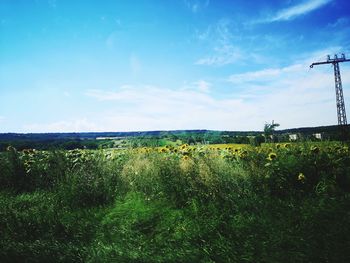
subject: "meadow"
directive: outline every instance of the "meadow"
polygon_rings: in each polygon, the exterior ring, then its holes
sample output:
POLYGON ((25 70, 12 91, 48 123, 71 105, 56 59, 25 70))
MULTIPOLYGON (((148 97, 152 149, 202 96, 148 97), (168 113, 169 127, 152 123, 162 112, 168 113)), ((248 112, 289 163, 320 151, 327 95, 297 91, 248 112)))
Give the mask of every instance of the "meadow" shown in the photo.
POLYGON ((149 148, 54 151, 17 150, 12 147, 0 153, 0 262, 350 262, 350 157, 348 145, 336 142, 264 144, 258 147, 231 144, 192 146, 186 145, 149 148))

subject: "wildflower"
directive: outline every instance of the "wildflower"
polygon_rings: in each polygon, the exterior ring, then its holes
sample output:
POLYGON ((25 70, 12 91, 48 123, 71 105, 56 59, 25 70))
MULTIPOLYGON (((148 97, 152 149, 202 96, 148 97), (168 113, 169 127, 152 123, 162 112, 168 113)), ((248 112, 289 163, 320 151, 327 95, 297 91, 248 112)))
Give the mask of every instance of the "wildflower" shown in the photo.
POLYGON ((298 181, 304 182, 306 178, 304 174, 303 173, 299 173, 298 177, 298 181))
POLYGON ((316 146, 312 146, 311 149, 312 152, 316 154, 319 153, 320 149, 316 146))
POLYGON ((271 161, 275 159, 277 156, 277 154, 273 152, 269 153, 269 154, 267 159, 271 161))
POLYGON ((248 152, 245 150, 241 151, 240 151, 238 155, 240 158, 245 159, 243 158, 247 157, 248 152))
POLYGON ((189 156, 188 155, 184 155, 182 158, 182 160, 186 161, 189 160, 189 156))
POLYGON ((187 148, 188 146, 188 144, 183 144, 183 146, 182 144, 180 148, 183 150, 187 148))
POLYGON ((163 153, 167 152, 167 149, 166 148, 162 148, 161 147, 160 152, 163 153))
POLYGON ((282 146, 280 144, 276 144, 276 148, 278 149, 282 146))
POLYGON ((16 151, 16 149, 14 147, 10 146, 9 146, 5 149, 8 151, 16 151))
POLYGON ((284 146, 284 148, 290 148, 291 144, 289 143, 285 143, 284 146))

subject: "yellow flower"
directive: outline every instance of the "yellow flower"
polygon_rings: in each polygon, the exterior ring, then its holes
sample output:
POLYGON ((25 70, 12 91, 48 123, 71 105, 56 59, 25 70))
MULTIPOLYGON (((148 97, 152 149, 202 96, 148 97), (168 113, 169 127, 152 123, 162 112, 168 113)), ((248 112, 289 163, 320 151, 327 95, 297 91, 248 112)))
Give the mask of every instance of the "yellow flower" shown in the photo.
POLYGON ((303 173, 299 173, 298 177, 298 181, 304 182, 306 178, 304 174, 303 173))
POLYGON ((167 152, 167 149, 165 148, 161 148, 159 152, 163 153, 167 152))
POLYGON ((16 151, 16 149, 14 147, 10 146, 9 146, 5 149, 8 151, 16 151))
POLYGON ((271 161, 275 159, 277 156, 277 154, 273 152, 269 153, 269 154, 267 159, 271 161))
POLYGON ((186 161, 189 160, 189 156, 188 155, 184 155, 182 158, 182 160, 186 161))
POLYGON ((183 150, 187 148, 188 146, 188 144, 184 144, 179 147, 183 150))

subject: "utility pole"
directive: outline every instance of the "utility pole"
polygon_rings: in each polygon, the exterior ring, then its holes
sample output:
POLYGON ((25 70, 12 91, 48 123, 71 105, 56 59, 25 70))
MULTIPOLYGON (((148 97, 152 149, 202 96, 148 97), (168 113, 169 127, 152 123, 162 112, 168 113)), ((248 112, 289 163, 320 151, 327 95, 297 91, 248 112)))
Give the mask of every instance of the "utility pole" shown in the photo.
POLYGON ((333 59, 331 59, 329 54, 327 57, 327 61, 320 62, 316 62, 311 64, 310 67, 311 68, 316 65, 327 64, 333 64, 334 70, 335 83, 336 97, 337 113, 338 121, 338 125, 342 126, 346 126, 347 125, 347 121, 345 107, 343 92, 339 65, 340 62, 349 62, 350 60, 350 59, 346 59, 345 55, 343 53, 339 59, 337 55, 336 56, 335 54, 333 59))

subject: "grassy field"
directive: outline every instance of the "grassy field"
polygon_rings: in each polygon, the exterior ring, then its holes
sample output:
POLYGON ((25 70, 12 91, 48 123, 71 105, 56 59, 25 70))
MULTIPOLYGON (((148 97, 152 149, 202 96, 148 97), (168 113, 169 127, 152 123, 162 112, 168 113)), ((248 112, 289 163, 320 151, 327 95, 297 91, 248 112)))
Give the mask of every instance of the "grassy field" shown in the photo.
POLYGON ((260 148, 246 145, 216 145, 126 149, 120 150, 25 151, 19 152, 11 147, 0 155, 0 262, 350 262, 350 157, 348 145, 332 142, 317 143, 279 144, 263 144, 260 148))

